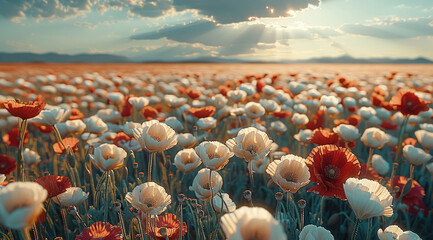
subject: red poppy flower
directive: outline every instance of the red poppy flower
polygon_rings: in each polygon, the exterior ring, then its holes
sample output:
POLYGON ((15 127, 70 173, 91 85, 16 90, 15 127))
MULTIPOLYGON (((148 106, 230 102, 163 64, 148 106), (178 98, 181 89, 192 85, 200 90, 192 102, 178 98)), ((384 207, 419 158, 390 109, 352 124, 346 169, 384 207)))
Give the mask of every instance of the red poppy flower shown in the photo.
MULTIPOLYGON (((7 132, 2 138, 3 142, 10 146, 15 147, 19 147, 19 132, 18 125, 7 132)), ((23 144, 25 145, 28 141, 28 132, 26 129, 24 136, 23 144)))
POLYGON ((319 184, 307 191, 314 192, 321 196, 333 197, 335 196, 345 201, 346 198, 343 187, 343 185, 347 179, 353 177, 357 178, 359 176, 361 167, 359 162, 356 156, 346 148, 342 148, 334 145, 322 145, 314 148, 310 153, 306 160, 307 165, 311 174, 311 181, 319 184))
POLYGON ((10 175, 13 171, 15 171, 17 167, 17 163, 16 163, 15 159, 3 154, 0 154, 0 174, 10 175))
POLYGON ((351 112, 355 112, 358 108, 359 107, 356 106, 348 108, 348 111, 351 112))
POLYGON ((56 196, 65 192, 67 188, 71 187, 70 179, 68 177, 62 176, 48 175, 39 178, 33 181, 39 184, 46 189, 48 193, 48 197, 46 198, 51 198, 56 196))
POLYGON ((348 142, 345 141, 341 139, 339 139, 338 143, 336 145, 340 147, 346 147, 346 142, 347 144, 347 145, 350 149, 354 149, 356 146, 356 141, 348 142))
MULTIPOLYGON (((165 236, 161 233, 161 228, 165 228, 168 239, 172 240, 176 239, 180 237, 180 224, 178 220, 177 219, 176 215, 169 213, 162 216, 159 216, 156 220, 156 225, 154 231, 153 231, 149 229, 147 232, 148 236, 149 235, 153 238, 159 240, 166 240, 165 236)), ((187 234, 187 226, 185 222, 182 222, 182 237, 186 232, 187 234)), ((145 219, 143 222, 145 223, 145 219)))
POLYGON ((198 99, 200 97, 201 93, 202 92, 189 88, 188 87, 185 91, 185 92, 190 98, 194 100, 194 99, 198 99))
POLYGON ((347 119, 350 125, 357 126, 358 126, 361 120, 361 117, 360 116, 355 114, 352 114, 348 116, 347 119))
POLYGON ((14 100, 10 100, 4 103, 3 102, 3 107, 8 110, 9 113, 14 116, 23 119, 23 120, 32 118, 37 116, 44 108, 46 104, 46 103, 42 101, 38 96, 34 101, 24 102, 18 99, 14 100))
POLYGON ((364 178, 369 179, 374 181, 378 181, 382 179, 381 178, 379 174, 371 167, 370 166, 367 171, 367 165, 367 164, 361 163, 361 167, 360 178, 364 178))
POLYGON ((311 138, 309 139, 311 143, 317 144, 317 145, 336 144, 339 138, 338 134, 337 134, 330 129, 328 128, 319 128, 314 130, 311 138))
POLYGON ((393 124, 389 122, 385 121, 383 121, 380 125, 380 127, 386 130, 397 130, 398 126, 397 124, 393 124))
POLYGON ((213 116, 216 111, 216 108, 213 106, 204 106, 206 107, 194 108, 190 108, 188 111, 188 113, 198 118, 204 118, 213 116))
POLYGON ((77 146, 80 140, 74 137, 69 137, 62 140, 62 141, 66 148, 66 150, 60 142, 55 143, 53 146, 53 148, 54 152, 55 152, 60 155, 60 154, 64 154, 69 147, 70 149, 71 147, 72 151, 76 152, 78 151, 78 147, 77 146))
POLYGON ((306 128, 312 130, 322 127, 323 127, 324 123, 324 119, 325 111, 321 110, 320 110, 316 112, 316 113, 310 121, 306 124, 306 128))
POLYGON ((75 240, 91 240, 95 239, 106 240, 119 240, 123 239, 122 236, 122 231, 120 226, 116 226, 112 225, 109 222, 105 223, 101 221, 94 223, 89 227, 85 229, 81 232, 81 234, 76 236, 75 240))
POLYGON ((71 115, 69 116, 69 120, 75 120, 82 119, 84 118, 84 114, 78 109, 77 108, 73 108, 71 111, 71 115))
POLYGON ((130 98, 134 96, 135 95, 129 95, 125 97, 123 101, 123 105, 121 113, 122 118, 123 117, 127 117, 131 115, 133 110, 132 105, 129 101, 130 98))
POLYGON ((150 120, 156 118, 157 114, 159 113, 158 110, 150 106, 145 106, 143 109, 143 110, 142 114, 145 119, 150 120))
MULTIPOLYGON (((401 202, 409 207, 409 213, 414 214, 418 214, 419 211, 423 211, 424 215, 427 216, 428 212, 428 210, 422 199, 425 195, 425 191, 423 187, 416 181, 412 179, 412 187, 410 191, 405 195, 404 195, 401 202)), ((395 199, 399 199, 404 187, 408 181, 408 178, 403 176, 395 176, 393 179, 392 184, 393 188, 394 188, 398 187, 398 191, 396 194, 395 199)))
POLYGON ((291 116, 293 114, 289 111, 280 111, 278 112, 274 112, 272 113, 274 117, 279 118, 287 118, 291 116))
POLYGON ((430 108, 427 105, 430 103, 418 97, 413 90, 403 89, 401 89, 397 94, 392 97, 390 101, 390 105, 393 106, 394 110, 400 111, 403 115, 417 115, 421 112, 426 111, 430 108))

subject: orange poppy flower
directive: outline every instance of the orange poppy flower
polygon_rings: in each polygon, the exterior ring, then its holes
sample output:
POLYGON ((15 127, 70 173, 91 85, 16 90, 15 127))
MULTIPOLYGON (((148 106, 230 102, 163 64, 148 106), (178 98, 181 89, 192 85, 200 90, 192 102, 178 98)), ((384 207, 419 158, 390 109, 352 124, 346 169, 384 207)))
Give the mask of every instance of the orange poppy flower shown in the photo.
POLYGON ((109 222, 105 223, 101 221, 94 223, 89 227, 84 229, 81 233, 81 234, 76 236, 75 240, 91 240, 95 239, 114 240, 121 240, 123 239, 122 235, 122 231, 120 226, 111 225, 109 222))
POLYGON ((420 98, 415 94, 414 90, 402 89, 397 93, 397 94, 392 97, 390 101, 390 105, 394 108, 394 110, 400 111, 403 115, 417 115, 421 112, 426 111, 429 109, 428 104, 430 103, 420 98))
POLYGON ((343 187, 343 185, 347 179, 353 177, 357 178, 359 176, 361 168, 360 164, 356 156, 346 148, 342 148, 334 145, 322 145, 314 148, 310 153, 306 160, 307 165, 311 174, 310 180, 319 184, 308 190, 308 192, 314 192, 321 196, 334 197, 344 200, 346 199, 345 193, 343 187))
POLYGON ((283 147, 279 150, 288 154, 290 154, 290 149, 287 147, 283 147))
POLYGON ((148 120, 156 118, 156 117, 159 112, 158 110, 150 106, 145 106, 143 109, 142 116, 146 119, 148 120))
MULTIPOLYGON (((160 216, 156 219, 156 225, 154 230, 153 232, 151 228, 147 232, 148 236, 149 234, 153 239, 162 240, 166 240, 165 235, 161 234, 161 228, 165 228, 168 239, 172 240, 176 239, 180 237, 180 224, 175 215, 171 213, 167 213, 166 215, 160 216)), ((182 222, 182 236, 187 233, 187 226, 185 222, 182 222)))
POLYGON ((18 99, 14 100, 10 100, 4 103, 3 102, 3 107, 8 110, 9 113, 14 116, 23 119, 23 120, 32 118, 37 116, 44 108, 46 104, 46 103, 41 100, 38 96, 34 101, 24 102, 18 99))
POLYGON ((201 94, 201 92, 190 88, 187 88, 185 91, 185 92, 190 98, 194 100, 199 98, 201 94))
MULTIPOLYGON (((10 146, 15 147, 19 147, 19 132, 18 125, 7 132, 2 138, 3 142, 10 146)), ((28 132, 26 129, 24 136, 23 145, 25 145, 28 141, 28 132)))
POLYGON ((119 142, 122 141, 130 141, 131 139, 132 138, 128 136, 128 135, 123 132, 119 132, 113 140, 113 144, 114 144, 119 147, 120 147, 119 142))
POLYGON ((82 119, 84 118, 84 114, 78 109, 77 108, 73 108, 71 111, 71 116, 70 114, 69 120, 75 120, 82 119))
POLYGON ((318 145, 335 144, 338 142, 339 138, 338 134, 336 133, 332 130, 328 128, 319 128, 314 130, 311 138, 309 139, 311 143, 317 144, 318 145))
POLYGON ((76 152, 78 151, 78 147, 77 146, 79 142, 79 141, 77 138, 73 137, 69 137, 62 140, 62 141, 66 148, 65 150, 63 146, 60 142, 55 143, 53 146, 53 151, 60 155, 61 154, 65 154, 67 149, 70 147, 72 150, 72 151, 76 152))
POLYGON ((0 154, 0 174, 10 175, 13 171, 15 171, 17 167, 17 163, 16 163, 15 159, 3 154, 0 154))
MULTIPOLYGON (((423 212, 426 217, 428 213, 428 210, 425 204, 422 200, 426 196, 424 188, 416 181, 412 179, 412 185, 410 190, 407 194, 402 197, 402 203, 408 206, 409 213, 416 215, 419 211, 423 212)), ((395 176, 392 181, 393 188, 398 187, 398 191, 396 194, 395 199, 399 199, 404 187, 408 183, 408 178, 403 176, 395 176)))
POLYGON ((198 118, 204 118, 213 116, 216 111, 216 108, 213 106, 204 106, 206 107, 194 108, 190 108, 188 111, 188 113, 198 118))
MULTIPOLYGON (((409 137, 405 139, 404 139, 401 145, 402 145, 402 148, 407 145, 409 145, 416 146, 417 142, 418 141, 414 138, 409 137)), ((395 152, 397 151, 397 147, 398 147, 397 145, 393 147, 392 151, 395 152)))
POLYGON ((39 178, 33 181, 39 184, 46 189, 48 193, 48 197, 46 198, 50 198, 55 197, 65 192, 67 188, 71 187, 70 179, 68 177, 64 176, 47 175, 39 178))

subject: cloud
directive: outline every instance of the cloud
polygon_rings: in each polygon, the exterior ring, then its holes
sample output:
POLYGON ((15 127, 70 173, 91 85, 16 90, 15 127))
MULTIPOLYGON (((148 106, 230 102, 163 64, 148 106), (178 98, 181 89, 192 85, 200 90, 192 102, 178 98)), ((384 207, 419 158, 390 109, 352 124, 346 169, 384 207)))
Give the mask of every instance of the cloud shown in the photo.
POLYGON ((248 20, 249 17, 270 17, 289 16, 288 10, 297 11, 310 7, 308 6, 317 6, 320 4, 320 0, 173 0, 173 4, 177 10, 192 9, 196 9, 203 15, 213 17, 218 23, 234 23, 248 20))
POLYGON ((70 1, 48 0, 0 0, 0 16, 13 20, 18 18, 29 17, 37 19, 52 18, 58 17, 63 18, 77 15, 82 14, 91 10, 91 6, 94 4, 95 0, 78 0, 70 1))
POLYGON ((8 19, 14 19, 27 17, 39 19, 54 18, 62 18, 74 16, 89 12, 93 9, 103 13, 110 9, 126 11, 132 15, 140 17, 153 18, 162 16, 170 12, 176 12, 188 10, 194 10, 204 16, 212 18, 219 23, 225 24, 246 21, 251 17, 270 17, 291 16, 294 11, 299 11, 307 8, 311 6, 319 6, 321 0, 0 0, 0 15, 8 19))
POLYGON ((369 36, 378 38, 389 39, 398 39, 411 38, 423 36, 433 36, 433 27, 431 23, 433 18, 429 17, 427 18, 411 18, 405 19, 393 18, 382 21, 378 21, 377 23, 367 25, 359 24, 350 24, 344 25, 339 29, 347 33, 359 35, 369 36))
POLYGON ((225 55, 233 55, 250 52, 259 45, 268 44, 273 44, 277 42, 284 43, 289 39, 309 39, 326 38, 340 34, 334 30, 326 27, 306 27, 302 26, 284 27, 271 26, 260 23, 245 22, 234 24, 218 24, 214 22, 205 20, 199 20, 192 23, 163 28, 159 30, 131 36, 132 40, 152 40, 164 38, 178 42, 191 43, 199 43, 208 46, 220 47, 220 54, 225 55))

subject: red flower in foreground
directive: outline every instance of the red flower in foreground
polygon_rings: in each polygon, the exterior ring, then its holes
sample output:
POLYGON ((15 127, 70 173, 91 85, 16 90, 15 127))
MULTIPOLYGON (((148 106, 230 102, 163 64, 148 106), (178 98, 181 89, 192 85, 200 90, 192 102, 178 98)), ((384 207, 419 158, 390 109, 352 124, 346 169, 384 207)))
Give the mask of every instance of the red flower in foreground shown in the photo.
POLYGON ((394 110, 400 111, 403 115, 417 115, 421 112, 426 111, 430 108, 427 105, 430 103, 418 97, 413 90, 403 89, 401 89, 397 94, 392 97, 390 101, 390 105, 394 108, 394 110))
POLYGON ((122 231, 120 226, 114 226, 109 223, 105 223, 100 221, 93 224, 89 227, 85 229, 81 232, 81 234, 76 236, 75 240, 90 240, 94 239, 105 240, 119 240, 123 239, 122 235, 122 231))
MULTIPOLYGON (((409 209, 409 213, 414 214, 418 214, 419 211, 423 211, 424 215, 427 216, 428 212, 428 210, 422 199, 425 195, 425 191, 423 187, 416 181, 412 179, 412 187, 410 191, 405 195, 403 196, 402 201, 403 204, 407 205, 409 209)), ((408 178, 407 178, 403 176, 395 176, 393 179, 392 184, 393 188, 394 188, 398 187, 399 189, 397 193, 396 194, 395 198, 398 199, 400 198, 400 195, 404 187, 408 181, 408 178)))
POLYGON ((315 129, 311 138, 310 137, 310 142, 311 142, 318 145, 335 144, 336 144, 339 138, 338 134, 337 134, 330 129, 328 128, 323 128, 325 129, 320 128, 319 129, 315 129))
POLYGON ((17 167, 17 163, 16 163, 15 159, 3 154, 1 154, 0 157, 0 174, 3 174, 8 175, 15 171, 17 167))
POLYGON ((78 109, 77 108, 73 108, 71 111, 71 115, 69 116, 69 120, 74 120, 83 119, 85 117, 83 113, 78 109))
POLYGON ((145 119, 150 120, 156 118, 156 117, 159 112, 158 110, 150 106, 145 106, 143 109, 143 110, 142 114, 145 119))
POLYGON ((77 146, 79 142, 79 141, 77 138, 73 137, 69 137, 62 140, 62 141, 66 148, 66 150, 60 142, 55 143, 53 146, 53 148, 54 152, 55 152, 60 155, 60 154, 64 154, 69 147, 73 150, 72 151, 76 152, 78 151, 78 147, 77 146))
POLYGON ((333 197, 335 196, 345 201, 346 198, 343 187, 343 185, 347 179, 353 177, 357 178, 359 176, 361 167, 359 162, 356 156, 346 148, 342 148, 334 145, 324 145, 313 148, 306 160, 307 165, 311 174, 311 181, 319 184, 307 191, 314 192, 321 196, 333 197))
MULTIPOLYGON (((19 147, 19 130, 17 126, 7 132, 2 138, 3 142, 10 146, 15 147, 19 147)), ((24 137, 23 145, 25 145, 28 141, 28 131, 26 130, 24 137)))
POLYGON ((63 176, 47 175, 48 176, 41 177, 33 181, 39 184, 46 189, 48 193, 48 197, 46 198, 51 198, 65 192, 67 188, 71 187, 70 179, 67 177, 63 176))
POLYGON ((4 103, 3 102, 3 107, 8 110, 9 113, 14 116, 26 120, 24 119, 29 119, 37 116, 44 108, 46 104, 46 103, 42 101, 39 97, 34 100, 35 101, 23 102, 18 99, 14 100, 10 100, 4 103))
MULTIPOLYGON (((169 213, 162 216, 160 216, 154 221, 156 221, 156 225, 154 231, 149 230, 147 233, 149 235, 153 238, 159 240, 166 240, 165 235, 161 234, 162 230, 160 229, 165 228, 168 239, 173 240, 179 238, 180 230, 180 224, 178 220, 177 219, 176 215, 169 213)), ((187 234, 187 226, 185 222, 182 222, 182 237, 186 232, 187 234)))
POLYGON ((204 106, 206 107, 194 108, 190 108, 188 111, 188 113, 198 118, 204 118, 213 116, 216 110, 217 109, 213 106, 204 106))

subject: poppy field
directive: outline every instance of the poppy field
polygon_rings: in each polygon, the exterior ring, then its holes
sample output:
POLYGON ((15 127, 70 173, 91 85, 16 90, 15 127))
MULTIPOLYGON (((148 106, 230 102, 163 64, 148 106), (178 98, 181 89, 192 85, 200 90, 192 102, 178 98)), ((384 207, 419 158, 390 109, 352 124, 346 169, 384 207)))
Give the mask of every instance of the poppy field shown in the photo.
POLYGON ((382 240, 433 239, 433 94, 433 68, 429 65, 307 65, 263 64, 74 64, 1 64, 0 70, 0 239, 83 239, 141 239, 206 239, 302 239, 378 239, 382 240))

